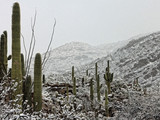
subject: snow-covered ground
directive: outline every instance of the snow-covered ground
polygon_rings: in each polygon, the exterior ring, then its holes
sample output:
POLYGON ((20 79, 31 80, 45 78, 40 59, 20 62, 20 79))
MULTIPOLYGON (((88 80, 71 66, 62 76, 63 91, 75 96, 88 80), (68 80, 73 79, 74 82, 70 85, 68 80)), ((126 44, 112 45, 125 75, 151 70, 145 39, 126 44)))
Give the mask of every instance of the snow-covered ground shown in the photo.
MULTIPOLYGON (((50 52, 51 57, 49 59, 44 72, 47 76, 46 79, 47 83, 43 87, 43 110, 38 113, 34 113, 31 115, 25 113, 21 115, 26 117, 26 119, 40 119, 61 120, 59 119, 68 120, 72 120, 76 119, 81 120, 94 120, 98 119, 119 120, 160 120, 160 62, 160 32, 149 34, 143 36, 138 36, 124 42, 115 43, 109 45, 93 46, 83 43, 73 42, 57 48, 50 52), (108 119, 105 114, 104 103, 105 102, 104 91, 106 87, 104 83, 106 82, 103 77, 107 64, 107 60, 110 60, 110 71, 114 73, 114 78, 111 84, 112 94, 108 95, 110 116, 108 119), (72 86, 71 73, 71 68, 74 64, 75 68, 75 75, 77 82, 77 93, 75 97, 72 93, 72 87, 68 97, 67 96, 65 87, 61 87, 60 91, 57 91, 59 85, 64 84, 69 84, 72 86), (102 84, 101 93, 101 102, 97 101, 96 85, 95 76, 95 65, 96 61, 98 64, 98 73, 100 76, 100 84, 102 84), (89 81, 93 78, 94 84, 94 100, 92 105, 90 99, 90 86, 89 81), (138 85, 133 84, 134 79, 138 79, 138 85), (86 71, 87 69, 90 75, 86 76, 86 71), (82 79, 84 76, 84 87, 82 84, 82 79), (53 85, 57 85, 54 89, 53 85)), ((1 93, 0 102, 0 118, 4 118, 9 112, 9 116, 6 118, 12 118, 12 119, 18 115, 17 111, 15 109, 11 109, 9 105, 5 101, 5 96, 8 88, 4 87, 2 81, 0 88, 1 93)))

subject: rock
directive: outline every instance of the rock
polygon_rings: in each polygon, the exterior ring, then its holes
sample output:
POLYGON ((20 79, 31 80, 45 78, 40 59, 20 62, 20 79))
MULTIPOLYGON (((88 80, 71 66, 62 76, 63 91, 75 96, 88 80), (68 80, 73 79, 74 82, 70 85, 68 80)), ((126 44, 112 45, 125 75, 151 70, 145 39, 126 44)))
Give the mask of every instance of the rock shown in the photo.
POLYGON ((128 91, 126 89, 122 88, 121 89, 122 93, 127 94, 128 94, 128 91))
POLYGON ((83 108, 84 107, 80 104, 79 104, 76 109, 77 111, 81 111, 83 108))
POLYGON ((114 94, 108 94, 108 97, 113 98, 114 96, 114 94))
POLYGON ((101 115, 100 113, 98 116, 99 119, 102 119, 103 117, 102 113, 101 115))
POLYGON ((123 99, 123 103, 128 103, 128 99, 123 99))
MULTIPOLYGON (((153 116, 150 114, 145 115, 142 119, 143 120, 155 120, 153 116)), ((158 118, 158 120, 159 120, 159 119, 158 118)))
POLYGON ((54 97, 51 98, 53 103, 57 102, 57 99, 54 97))
POLYGON ((156 115, 154 115, 155 120, 160 120, 160 113, 156 115))

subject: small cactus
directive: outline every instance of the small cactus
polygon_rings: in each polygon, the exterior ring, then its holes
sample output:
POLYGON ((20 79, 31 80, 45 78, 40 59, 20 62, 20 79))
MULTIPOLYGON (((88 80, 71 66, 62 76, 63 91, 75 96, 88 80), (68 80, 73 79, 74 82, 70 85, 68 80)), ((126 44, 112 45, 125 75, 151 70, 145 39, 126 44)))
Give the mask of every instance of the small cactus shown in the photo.
POLYGON ((74 66, 72 66, 72 83, 74 80, 74 66))
POLYGON ((44 85, 46 81, 45 76, 43 73, 43 83, 44 85))
POLYGON ((97 80, 98 68, 97 61, 95 64, 95 76, 97 82, 97 80))
POLYGON ((97 78, 97 98, 99 102, 101 101, 100 96, 100 87, 101 89, 100 84, 100 78, 98 73, 97 78))
POLYGON ((22 76, 24 77, 26 73, 25 70, 24 55, 21 53, 21 64, 22 76))
POLYGON ((94 96, 93 83, 93 78, 91 78, 90 83, 90 100, 93 101, 94 96))
POLYGON ((69 99, 69 91, 68 84, 66 85, 67 95, 67 102, 69 99))
POLYGON ((34 92, 33 101, 34 111, 40 111, 42 108, 42 68, 41 64, 42 66, 41 54, 39 53, 37 53, 35 57, 34 68, 34 92))
POLYGON ((108 104, 109 103, 108 100, 108 92, 106 88, 105 90, 105 106, 106 116, 109 117, 109 113, 108 104))
MULTIPOLYGON (((24 98, 23 96, 24 103, 27 99, 27 103, 26 104, 29 105, 30 108, 32 105, 32 98, 31 93, 32 87, 31 89, 32 84, 31 86, 32 80, 31 82, 31 77, 29 74, 26 78, 25 83, 24 94, 24 98)), ((22 108, 25 109, 27 108, 22 108)), ((27 105, 23 105, 25 106, 27 105)))
POLYGON ((74 76, 73 85, 73 94, 76 95, 76 78, 74 76))
POLYGON ((84 76, 82 79, 82 87, 84 87, 84 76))
POLYGON ((88 70, 86 70, 86 76, 88 76, 88 70))

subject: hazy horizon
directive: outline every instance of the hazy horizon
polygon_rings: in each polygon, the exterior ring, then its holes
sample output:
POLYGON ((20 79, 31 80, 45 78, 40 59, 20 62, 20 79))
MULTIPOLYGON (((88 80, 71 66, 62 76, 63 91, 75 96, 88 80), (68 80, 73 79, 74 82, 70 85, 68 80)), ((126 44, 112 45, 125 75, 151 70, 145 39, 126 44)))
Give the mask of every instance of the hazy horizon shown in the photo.
MULTIPOLYGON (((141 1, 137 0, 132 1, 124 0, 89 0, 88 1, 84 0, 66 0, 68 1, 54 0, 50 1, 50 0, 43 1, 35 0, 34 1, 28 0, 27 1, 15 0, 20 3, 21 13, 21 31, 25 38, 25 43, 28 48, 31 37, 31 18, 33 19, 36 10, 37 12, 37 18, 35 28, 36 43, 35 52, 39 52, 44 53, 46 50, 51 37, 52 27, 54 23, 54 18, 56 18, 57 23, 56 25, 54 39, 51 47, 54 48, 62 45, 69 42, 74 41, 82 42, 87 43, 91 45, 96 45, 115 42, 129 39, 130 38, 136 36, 140 34, 144 34, 159 31, 160 29, 160 13, 159 15, 160 7, 160 1, 142 0, 141 1)), ((2 5, 0 9, 1 18, 0 21, 0 33, 2 34, 3 31, 6 30, 8 31, 9 39, 9 48, 11 48, 11 20, 12 8, 14 1, 9 1, 1 0, 0 3, 2 5)), ((23 52, 23 46, 22 49, 23 52)))

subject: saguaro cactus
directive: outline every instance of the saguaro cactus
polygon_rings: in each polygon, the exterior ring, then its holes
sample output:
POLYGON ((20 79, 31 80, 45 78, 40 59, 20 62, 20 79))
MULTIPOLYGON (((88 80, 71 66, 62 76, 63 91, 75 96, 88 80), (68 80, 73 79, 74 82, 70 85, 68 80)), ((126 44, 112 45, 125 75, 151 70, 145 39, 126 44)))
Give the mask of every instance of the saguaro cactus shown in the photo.
POLYGON ((95 64, 95 78, 97 82, 97 78, 98 68, 97 61, 95 64))
POLYGON ((69 92, 68 83, 66 86, 66 91, 67 89, 66 93, 67 91, 67 102, 69 99, 69 92))
POLYGON ((21 64, 22 76, 25 76, 26 72, 25 74, 25 65, 24 60, 24 56, 21 52, 21 64))
POLYGON ((46 80, 44 73, 43 76, 43 84, 45 84, 46 80))
POLYGON ((106 116, 109 117, 109 113, 108 104, 108 92, 106 88, 105 90, 105 106, 106 116))
POLYGON ((42 108, 42 68, 41 63, 42 65, 41 54, 39 53, 37 53, 35 57, 34 68, 34 92, 33 101, 34 99, 33 103, 34 107, 34 111, 40 111, 42 108))
MULTIPOLYGON (((20 39, 20 7, 18 3, 16 3, 18 2, 14 3, 13 7, 12 20, 12 65, 11 78, 15 80, 15 84, 18 84, 14 86, 16 86, 16 89, 13 95, 13 99, 15 99, 15 98, 18 94, 22 94, 22 79, 21 64, 21 54, 20 39)), ((22 100, 21 98, 23 97, 20 98, 18 103, 21 104, 22 104, 22 100)))
POLYGON ((97 78, 97 98, 100 103, 101 98, 100 100, 100 87, 101 89, 100 84, 100 78, 98 73, 97 78))
MULTIPOLYGON (((31 89, 31 82, 32 84, 31 80, 31 76, 29 74, 26 78, 25 83, 24 93, 24 97, 23 98, 25 102, 27 99, 27 103, 25 103, 31 107, 32 105, 32 100, 31 91, 32 87, 31 89)), ((25 105, 24 104, 24 106, 25 106, 25 105)), ((25 109, 25 108, 24 107, 24 109, 25 109)))
POLYGON ((74 76, 73 85, 73 94, 76 95, 76 78, 74 76))
POLYGON ((0 77, 1 79, 4 75, 3 71, 4 73, 4 43, 5 39, 4 41, 5 37, 3 33, 1 36, 0 49, 0 77))
POLYGON ((95 64, 95 77, 97 85, 97 98, 99 102, 100 100, 100 84, 98 72, 98 66, 96 62, 95 64))
POLYGON ((88 76, 88 68, 86 71, 86 76, 88 76))
POLYGON ((74 80, 74 66, 72 66, 72 83, 74 80))
POLYGON ((111 92, 111 88, 110 84, 113 80, 113 73, 110 73, 109 65, 109 61, 108 59, 107 64, 106 73, 104 74, 104 78, 106 82, 108 89, 108 94, 112 93, 111 92))
POLYGON ((93 78, 91 78, 90 83, 90 100, 93 101, 94 94, 93 85, 93 78))
POLYGON ((3 32, 4 36, 4 64, 5 74, 7 74, 8 61, 7 56, 7 31, 5 31, 3 32))

